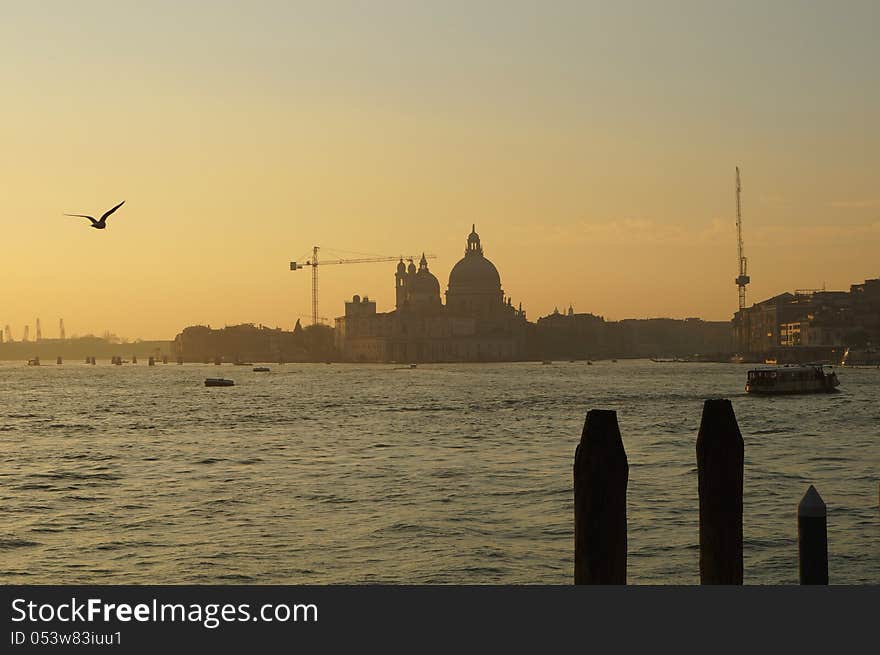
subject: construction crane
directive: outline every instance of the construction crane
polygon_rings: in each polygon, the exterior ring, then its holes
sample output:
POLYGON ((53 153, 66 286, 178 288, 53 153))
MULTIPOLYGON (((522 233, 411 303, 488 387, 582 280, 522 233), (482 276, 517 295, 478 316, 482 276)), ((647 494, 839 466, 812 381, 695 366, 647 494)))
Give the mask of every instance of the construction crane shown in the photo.
POLYGON ((64 323, 64 319, 60 317, 59 322, 59 333, 61 341, 66 339, 66 335, 64 323))
POLYGON ((742 311, 746 305, 746 286, 750 283, 750 278, 747 273, 747 259, 743 254, 742 222, 741 209, 741 191, 740 172, 739 167, 736 167, 736 200, 738 263, 738 276, 735 281, 738 287, 739 297, 739 310, 742 311))
MULTIPOLYGON (((312 255, 311 259, 304 262, 290 261, 290 271, 300 270, 308 266, 312 267, 312 325, 317 325, 319 320, 318 311, 318 265, 328 265, 373 263, 388 262, 407 259, 405 260, 413 261, 417 256, 402 256, 390 257, 392 256, 325 260, 319 262, 318 256, 319 246, 314 246, 312 250, 312 255)), ((422 255, 427 259, 435 259, 437 255, 422 255)))

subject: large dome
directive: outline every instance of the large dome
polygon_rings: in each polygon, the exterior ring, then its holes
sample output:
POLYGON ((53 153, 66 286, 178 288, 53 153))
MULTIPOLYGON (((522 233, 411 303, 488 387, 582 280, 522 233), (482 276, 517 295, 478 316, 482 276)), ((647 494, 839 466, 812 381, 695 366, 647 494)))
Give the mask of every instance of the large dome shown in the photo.
POLYGON ((455 264, 449 275, 449 287, 451 291, 457 290, 476 291, 491 291, 496 292, 500 290, 501 285, 499 273, 493 263, 484 257, 478 234, 473 229, 468 238, 468 243, 464 258, 455 264))

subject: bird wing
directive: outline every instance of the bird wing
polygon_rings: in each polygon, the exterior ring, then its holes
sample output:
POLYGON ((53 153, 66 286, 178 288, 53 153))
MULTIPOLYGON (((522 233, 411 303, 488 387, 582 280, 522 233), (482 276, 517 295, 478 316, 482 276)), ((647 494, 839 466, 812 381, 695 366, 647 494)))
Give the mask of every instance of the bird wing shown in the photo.
POLYGON ((86 215, 70 214, 65 214, 65 216, 77 217, 81 217, 86 218, 90 220, 92 224, 97 224, 98 221, 93 217, 91 216, 86 215))
POLYGON ((125 202, 124 200, 103 214, 101 218, 101 222, 103 222, 120 207, 125 202))

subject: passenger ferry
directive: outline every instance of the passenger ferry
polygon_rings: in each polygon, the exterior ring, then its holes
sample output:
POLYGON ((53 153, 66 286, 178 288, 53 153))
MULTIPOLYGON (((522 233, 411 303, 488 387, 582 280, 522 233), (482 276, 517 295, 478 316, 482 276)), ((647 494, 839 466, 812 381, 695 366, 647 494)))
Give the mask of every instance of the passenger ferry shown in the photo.
POLYGON ((840 384, 835 372, 828 367, 820 365, 801 365, 749 370, 745 389, 747 393, 770 395, 832 392, 840 384))

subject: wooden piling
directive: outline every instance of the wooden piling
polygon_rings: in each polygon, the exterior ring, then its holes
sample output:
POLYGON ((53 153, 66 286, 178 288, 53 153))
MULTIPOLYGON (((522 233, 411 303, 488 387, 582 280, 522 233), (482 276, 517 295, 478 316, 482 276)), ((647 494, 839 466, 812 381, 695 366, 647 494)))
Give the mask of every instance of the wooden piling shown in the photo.
POLYGON ((799 583, 803 585, 828 585, 828 579, 827 518, 826 505, 813 485, 810 486, 798 506, 798 539, 799 583))
POLYGON ((744 444, 730 401, 726 399, 710 399, 705 401, 696 446, 699 496, 700 584, 743 584, 743 484, 744 444))
POLYGON ((627 543, 626 496, 628 477, 628 463, 615 412, 610 410, 590 410, 587 414, 580 442, 576 449, 574 466, 575 550, 574 572, 576 584, 626 584, 627 543))

